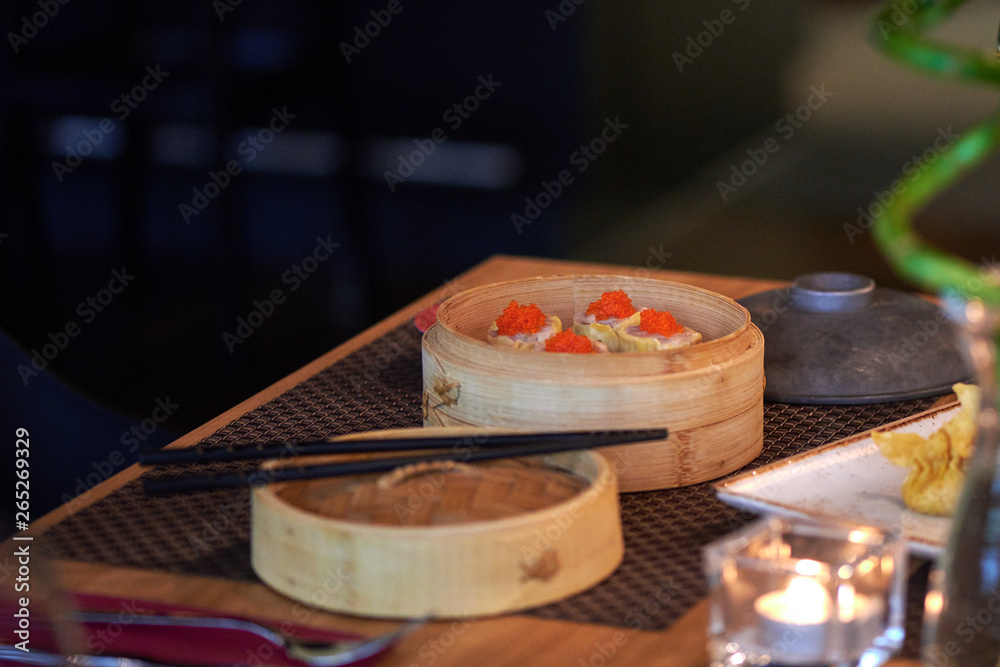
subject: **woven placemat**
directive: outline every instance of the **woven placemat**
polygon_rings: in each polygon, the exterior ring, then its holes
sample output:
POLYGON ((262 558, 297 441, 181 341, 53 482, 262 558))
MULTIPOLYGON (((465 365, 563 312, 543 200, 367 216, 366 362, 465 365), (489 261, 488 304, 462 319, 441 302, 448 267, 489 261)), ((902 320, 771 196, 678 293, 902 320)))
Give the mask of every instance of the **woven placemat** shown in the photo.
MULTIPOLYGON (((666 628, 706 594, 700 551, 703 545, 746 523, 753 515, 719 502, 708 483, 677 489, 627 494, 620 497, 627 554, 620 568, 606 581, 572 598, 529 612, 541 617, 650 630, 666 628)), ((43 534, 48 548, 59 558, 104 564, 244 580, 256 580, 249 562, 249 491, 223 490, 187 495, 147 497, 137 480, 67 517, 43 534)), ((202 441, 204 445, 283 439, 312 439, 350 432, 420 426, 422 378, 419 331, 408 323, 360 349, 265 404, 239 418, 202 441)), ((764 451, 750 466, 755 467, 908 416, 931 406, 933 398, 898 403, 856 406, 806 406, 766 403, 764 418, 764 451)), ((254 464, 215 464, 211 466, 191 466, 191 470, 234 469, 254 464)))

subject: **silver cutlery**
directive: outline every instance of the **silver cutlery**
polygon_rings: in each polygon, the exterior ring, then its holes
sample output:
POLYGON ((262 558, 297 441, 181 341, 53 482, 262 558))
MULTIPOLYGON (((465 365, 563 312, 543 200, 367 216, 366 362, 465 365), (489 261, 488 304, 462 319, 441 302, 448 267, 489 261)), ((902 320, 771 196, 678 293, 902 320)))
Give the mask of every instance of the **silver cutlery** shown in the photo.
POLYGON ((35 650, 25 651, 9 645, 0 645, 0 660, 27 665, 36 665, 44 667, 65 667, 69 665, 78 665, 82 667, 171 667, 169 666, 133 658, 113 656, 63 655, 35 650))
MULTIPOLYGON (((287 656, 315 667, 339 667, 357 662, 377 654, 425 623, 425 619, 414 619, 389 632, 368 639, 330 642, 317 642, 298 639, 275 631, 254 622, 242 619, 217 617, 141 615, 128 620, 131 625, 210 629, 250 632, 284 650, 287 656)), ((87 667, 167 667, 152 662, 128 657, 77 655, 61 655, 33 650, 26 652, 9 645, 0 645, 0 658, 28 665, 58 666, 67 665, 81 665, 87 667)), ((69 621, 79 623, 117 623, 120 619, 119 613, 73 612, 63 615, 69 621)))

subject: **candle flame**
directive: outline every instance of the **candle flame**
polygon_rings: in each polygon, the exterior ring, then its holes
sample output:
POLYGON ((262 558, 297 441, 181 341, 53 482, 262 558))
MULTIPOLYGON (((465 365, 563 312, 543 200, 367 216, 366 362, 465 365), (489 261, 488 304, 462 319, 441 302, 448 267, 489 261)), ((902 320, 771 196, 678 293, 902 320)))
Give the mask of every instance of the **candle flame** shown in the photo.
POLYGON ((730 560, 724 563, 722 567, 722 579, 725 584, 730 585, 736 582, 738 578, 738 569, 736 563, 730 560))
POLYGON ((798 622, 813 623, 823 622, 829 618, 831 603, 830 595, 824 587, 814 580, 805 576, 793 577, 786 590, 783 597, 785 620, 798 622))
POLYGON ((795 565, 795 571, 799 574, 808 577, 817 575, 822 569, 822 564, 817 561, 809 559, 801 559, 795 565))
POLYGON ((883 575, 887 578, 891 578, 894 570, 895 563, 894 556, 887 554, 882 556, 881 561, 881 568, 883 575))
POLYGON ((943 606, 943 601, 942 592, 935 590, 928 592, 925 599, 925 613, 931 616, 935 616, 939 615, 943 606))
POLYGON ((848 623, 854 620, 855 614, 855 587, 849 584, 844 584, 838 587, 837 593, 838 615, 840 622, 844 623, 848 623))
POLYGON ((847 538, 849 542, 860 544, 866 543, 870 538, 871 533, 869 531, 858 529, 854 529, 849 532, 847 538))
POLYGON ((791 579, 786 588, 765 594, 756 600, 754 604, 755 611, 764 618, 780 623, 798 625, 817 625, 825 623, 830 619, 832 611, 832 599, 828 590, 813 579, 803 576, 796 576, 791 579))

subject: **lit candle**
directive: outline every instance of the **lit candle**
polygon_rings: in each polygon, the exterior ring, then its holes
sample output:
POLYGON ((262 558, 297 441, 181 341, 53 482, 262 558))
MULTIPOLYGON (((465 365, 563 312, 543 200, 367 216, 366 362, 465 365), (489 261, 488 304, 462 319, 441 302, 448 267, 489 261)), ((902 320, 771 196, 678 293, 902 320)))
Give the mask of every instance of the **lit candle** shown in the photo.
POLYGON ((759 642, 775 660, 799 664, 817 663, 851 656, 868 647, 873 639, 881 633, 882 599, 858 594, 850 583, 837 586, 836 601, 825 586, 808 576, 794 576, 786 588, 761 595, 753 605, 759 620, 759 642))
POLYGON ((826 627, 832 616, 833 601, 826 588, 813 579, 806 576, 795 576, 785 589, 764 594, 755 601, 754 608, 760 620, 760 643, 776 657, 794 656, 806 659, 821 658, 826 653, 827 633, 826 627))

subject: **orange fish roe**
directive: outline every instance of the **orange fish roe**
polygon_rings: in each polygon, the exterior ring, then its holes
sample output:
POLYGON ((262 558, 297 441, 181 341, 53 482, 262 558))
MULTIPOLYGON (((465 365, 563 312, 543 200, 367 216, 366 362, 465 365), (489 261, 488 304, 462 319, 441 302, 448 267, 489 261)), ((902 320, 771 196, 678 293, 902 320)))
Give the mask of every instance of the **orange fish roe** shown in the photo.
POLYGON ((591 314, 595 316, 598 321, 615 318, 622 319, 629 317, 635 313, 636 309, 632 304, 631 298, 622 290, 603 293, 600 299, 590 304, 586 310, 586 314, 591 314))
POLYGON ((498 334, 508 336, 520 333, 534 333, 539 331, 546 325, 546 317, 539 307, 533 303, 526 306, 519 306, 516 301, 512 300, 497 320, 498 334))
POLYGON ((684 327, 678 324, 672 314, 668 311, 658 311, 650 309, 641 310, 639 329, 646 333, 657 334, 668 337, 683 332, 684 327))
POLYGON ((586 336, 577 334, 570 329, 566 329, 545 340, 545 351, 550 352, 583 353, 588 353, 593 352, 593 347, 591 339, 586 336))

